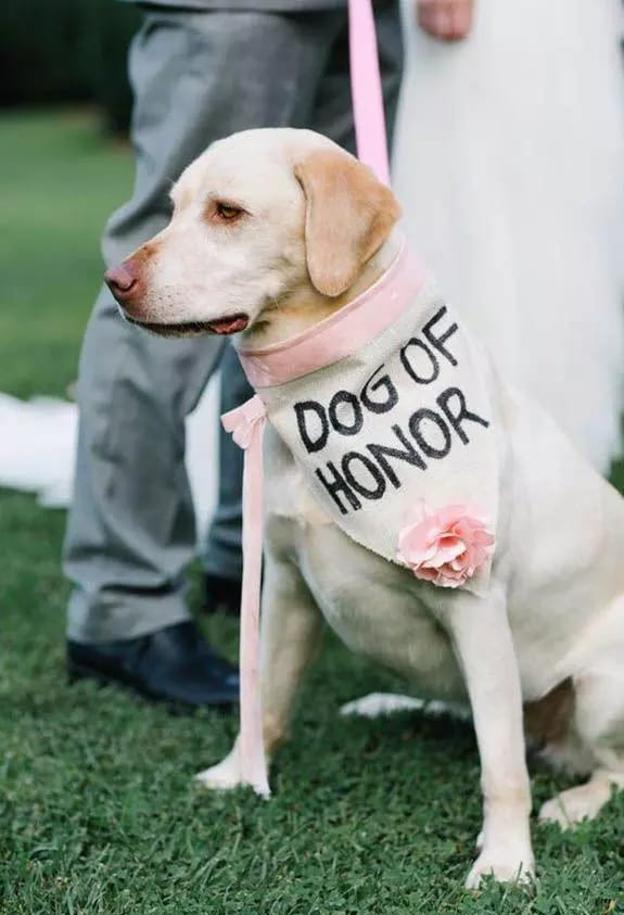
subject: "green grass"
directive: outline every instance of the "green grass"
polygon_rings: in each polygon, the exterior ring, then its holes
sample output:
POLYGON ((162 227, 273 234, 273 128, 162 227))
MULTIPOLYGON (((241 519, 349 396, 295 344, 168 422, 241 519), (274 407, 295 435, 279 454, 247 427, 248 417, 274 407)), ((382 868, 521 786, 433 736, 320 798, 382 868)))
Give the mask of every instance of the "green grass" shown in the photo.
MULTIPOLYGON (((268 805, 243 792, 221 797, 202 793, 191 784, 192 773, 222 756, 235 732, 235 720, 210 713, 194 718, 172 717, 160 708, 142 705, 122 692, 66 684, 63 663, 63 618, 68 589, 58 568, 64 515, 39 509, 30 497, 0 492, 1 609, 0 700, 0 915, 329 915, 440 915, 444 913, 535 913, 539 915, 600 915, 623 911, 624 857, 622 842, 624 795, 596 822, 564 836, 555 828, 533 828, 540 883, 534 896, 489 884, 474 897, 461 890, 480 822, 477 755, 470 728, 448 720, 404 714, 383 722, 341 721, 336 713, 338 703, 368 690, 398 686, 390 676, 379 673, 331 642, 307 685, 291 742, 280 754, 273 780, 274 798, 268 805)), ((6 115, 0 123, 0 231, 1 237, 0 388, 21 395, 62 392, 74 375, 80 336, 101 272, 97 238, 105 216, 127 193, 131 171, 129 152, 102 142, 87 114, 6 115)), ((236 626, 219 618, 209 624, 210 637, 229 655, 236 654, 236 626)), ((534 776, 535 806, 567 783, 541 769, 534 776)))
POLYGON ((103 143, 94 122, 79 113, 61 111, 53 114, 24 113, 2 116, 0 127, 0 389, 24 396, 39 391, 60 394, 75 375, 77 353, 84 325, 96 293, 103 270, 98 238, 107 215, 126 198, 132 182, 132 167, 128 148, 103 143))

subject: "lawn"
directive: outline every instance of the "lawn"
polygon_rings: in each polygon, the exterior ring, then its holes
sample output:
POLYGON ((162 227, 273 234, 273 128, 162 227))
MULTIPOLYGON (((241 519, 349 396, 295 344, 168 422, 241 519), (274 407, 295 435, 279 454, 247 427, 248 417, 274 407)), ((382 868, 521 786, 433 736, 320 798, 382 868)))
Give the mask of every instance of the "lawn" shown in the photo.
MULTIPOLYGON (((480 822, 477 753, 468 725, 406 713, 384 721, 340 720, 337 704, 372 689, 397 688, 393 678, 370 668, 331 641, 306 686, 290 744, 280 753, 273 779, 274 798, 267 804, 243 792, 225 796, 207 795, 193 785, 191 776, 224 753, 235 732, 234 718, 208 713, 194 718, 174 717, 161 708, 142 705, 126 694, 85 684, 68 687, 63 666, 63 618, 68 589, 58 566, 65 515, 40 509, 31 497, 0 492, 1 607, 0 706, 0 915, 337 915, 441 915, 445 913, 535 913, 541 915, 605 915, 624 911, 624 796, 615 799, 603 817, 571 834, 534 826, 539 883, 533 895, 489 883, 476 895, 461 890, 480 822)), ((97 237, 107 213, 125 197, 132 179, 129 150, 102 140, 89 113, 4 114, 0 123, 0 295, 0 389, 23 397, 36 393, 61 394, 74 376, 80 338, 101 271, 97 237)), ((218 618, 207 625, 212 640, 232 656, 236 651, 236 626, 218 618)), ((568 782, 534 767, 535 807, 568 782)))

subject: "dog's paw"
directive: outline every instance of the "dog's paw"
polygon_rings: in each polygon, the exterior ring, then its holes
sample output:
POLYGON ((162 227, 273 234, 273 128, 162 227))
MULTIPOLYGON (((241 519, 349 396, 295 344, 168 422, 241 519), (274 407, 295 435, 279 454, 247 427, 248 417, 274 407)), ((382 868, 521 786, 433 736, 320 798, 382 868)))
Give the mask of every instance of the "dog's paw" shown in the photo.
POLYGON ((596 817, 601 808, 609 798, 610 794, 608 786, 590 782, 564 791, 543 804, 540 810, 539 819, 540 823, 557 823, 564 830, 574 827, 583 820, 590 820, 596 817))
POLYGON ((507 883, 530 884, 534 878, 534 864, 533 855, 530 849, 526 849, 523 853, 506 853, 503 849, 493 850, 483 849, 469 873, 465 885, 468 890, 476 890, 479 886, 483 876, 492 876, 499 882, 507 883))
POLYGON ((238 787, 242 784, 239 756, 236 745, 228 756, 223 759, 220 763, 201 772, 195 776, 195 780, 203 787, 210 790, 224 791, 234 789, 238 787))

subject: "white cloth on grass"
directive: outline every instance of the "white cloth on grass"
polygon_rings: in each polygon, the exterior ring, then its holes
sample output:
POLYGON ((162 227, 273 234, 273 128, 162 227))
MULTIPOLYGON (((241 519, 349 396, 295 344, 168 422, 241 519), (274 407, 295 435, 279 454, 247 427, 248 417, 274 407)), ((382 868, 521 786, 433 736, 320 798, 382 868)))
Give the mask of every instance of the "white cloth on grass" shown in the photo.
MULTIPOLYGON (((66 508, 70 503, 72 493, 74 458, 78 421, 78 411, 75 403, 53 398, 39 397, 26 401, 0 393, 0 486, 37 494, 39 503, 45 507, 66 508)), ((218 383, 216 379, 207 388, 196 409, 187 419, 187 466, 195 507, 198 532, 205 531, 216 504, 218 469, 218 383)))

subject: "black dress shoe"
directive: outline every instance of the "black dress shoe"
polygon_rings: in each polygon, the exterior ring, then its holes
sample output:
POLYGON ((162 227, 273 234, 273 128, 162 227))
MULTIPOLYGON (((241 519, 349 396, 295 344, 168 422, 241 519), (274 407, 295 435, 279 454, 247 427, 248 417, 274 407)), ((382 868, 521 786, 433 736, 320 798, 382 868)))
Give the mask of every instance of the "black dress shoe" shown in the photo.
POLYGON ((121 684, 132 689, 146 698, 189 708, 208 706, 230 706, 238 701, 239 679, 237 669, 212 650, 193 621, 185 621, 134 639, 94 644, 84 644, 67 640, 67 669, 71 680, 90 678, 106 684, 121 684))
POLYGON ((241 600, 241 579, 232 579, 212 574, 206 574, 204 580, 204 610, 208 613, 222 612, 231 615, 239 616, 241 600))

